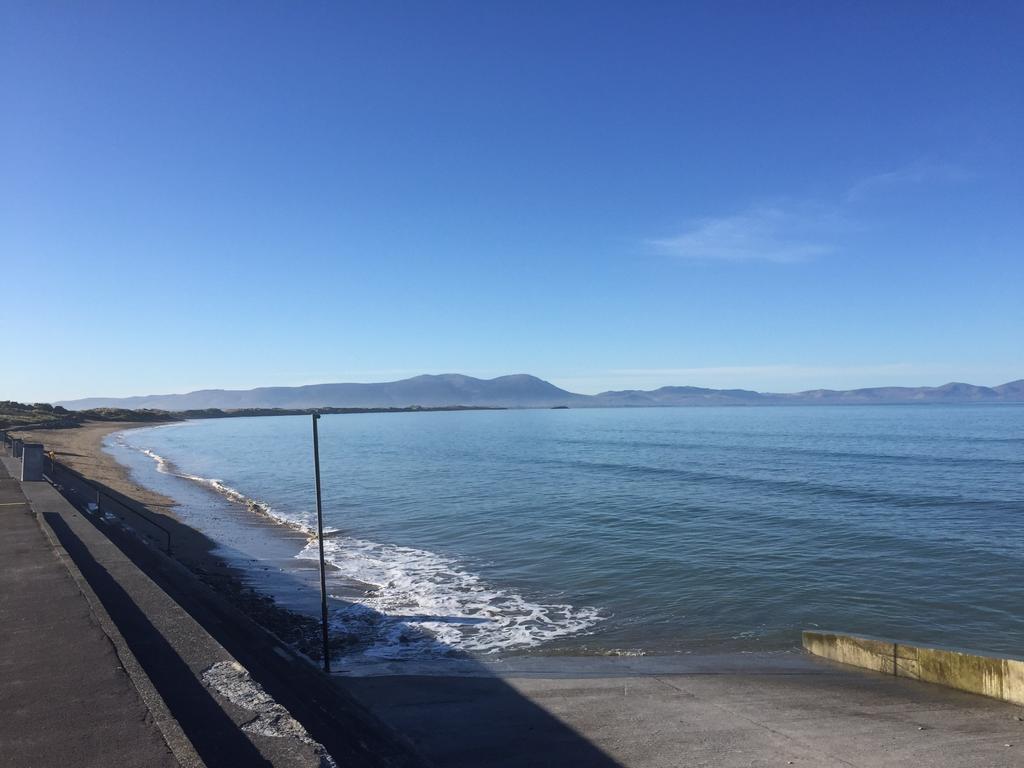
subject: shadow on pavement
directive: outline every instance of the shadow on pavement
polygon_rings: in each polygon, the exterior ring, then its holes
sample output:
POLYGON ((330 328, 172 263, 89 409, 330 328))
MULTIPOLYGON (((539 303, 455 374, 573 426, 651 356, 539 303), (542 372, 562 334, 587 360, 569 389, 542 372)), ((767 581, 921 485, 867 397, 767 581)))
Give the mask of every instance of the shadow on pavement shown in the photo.
MULTIPOLYGON (((448 676, 395 675, 357 678, 325 675, 306 662, 284 657, 274 635, 256 629, 251 618, 181 568, 167 562, 155 537, 148 543, 119 527, 101 524, 94 516, 84 515, 251 672, 252 676, 342 765, 409 766, 426 763, 443 768, 458 766, 569 766, 617 768, 620 764, 562 721, 470 657, 445 646, 415 627, 406 627, 410 636, 431 646, 434 653, 459 659, 459 675, 448 676)), ((243 742, 232 762, 217 762, 227 748, 211 735, 219 721, 212 712, 208 723, 203 709, 191 703, 209 695, 145 617, 58 517, 50 523, 104 604, 156 686, 190 738, 195 734, 211 757, 210 765, 260 765, 262 758, 254 753, 252 762, 237 758, 255 751, 235 727, 234 732, 243 742)), ((137 504, 116 491, 72 473, 60 474, 62 493, 81 509, 95 487, 123 503, 137 504)), ((170 530, 177 554, 180 542, 190 539, 211 551, 218 545, 196 530, 145 506, 146 512, 170 530)), ((396 620, 359 604, 358 609, 384 624, 396 620)), ((283 573, 282 579, 292 578, 296 591, 309 590, 310 584, 283 573)), ((343 609, 353 604, 332 597, 334 608, 343 609)), ((450 617, 430 617, 434 620, 473 621, 450 617)))
POLYGON ((220 707, 206 688, 153 625, 146 615, 102 565, 95 560, 85 545, 68 526, 59 514, 51 512, 43 516, 96 594, 128 644, 136 658, 199 754, 208 766, 270 765, 220 707))

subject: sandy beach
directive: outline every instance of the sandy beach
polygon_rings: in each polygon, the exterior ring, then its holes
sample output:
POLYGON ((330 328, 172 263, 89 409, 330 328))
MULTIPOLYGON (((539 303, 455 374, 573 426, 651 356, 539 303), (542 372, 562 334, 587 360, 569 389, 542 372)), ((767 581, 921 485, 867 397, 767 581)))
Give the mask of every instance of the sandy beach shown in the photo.
POLYGON ((27 442, 42 443, 47 451, 55 451, 58 460, 86 477, 99 482, 143 504, 150 510, 174 517, 174 499, 154 492, 133 481, 127 468, 120 464, 102 448, 103 439, 111 433, 129 429, 157 426, 161 422, 124 422, 90 421, 77 428, 40 430, 12 431, 13 435, 27 442))

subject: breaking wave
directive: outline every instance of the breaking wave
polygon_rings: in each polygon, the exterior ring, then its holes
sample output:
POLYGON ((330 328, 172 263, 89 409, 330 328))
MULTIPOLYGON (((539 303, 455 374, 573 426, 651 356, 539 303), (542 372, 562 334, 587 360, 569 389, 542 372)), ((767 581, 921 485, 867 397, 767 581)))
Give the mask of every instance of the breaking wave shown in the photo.
MULTIPOLYGON (((418 658, 466 653, 488 654, 533 647, 557 638, 585 633, 602 619, 597 608, 532 602, 520 594, 487 584, 480 576, 465 569, 458 561, 429 551, 341 536, 324 539, 325 557, 346 578, 369 586, 361 597, 346 596, 350 605, 333 613, 332 627, 353 639, 360 654, 381 659, 418 658)), ((317 541, 311 541, 298 557, 313 559, 318 558, 317 541)))
MULTIPOLYGON (((535 602, 511 590, 493 586, 452 558, 415 548, 379 543, 343 535, 335 528, 326 528, 324 539, 325 559, 336 569, 334 573, 353 586, 332 605, 332 629, 349 639, 350 655, 363 656, 369 660, 438 658, 468 653, 487 654, 531 648, 554 639, 588 633, 602 618, 598 608, 535 602)), ((174 462, 148 448, 130 444, 120 433, 117 438, 121 446, 141 452, 155 462, 157 471, 196 483, 233 502, 306 534, 310 538, 297 559, 319 559, 314 516, 284 515, 265 501, 254 499, 220 480, 184 472, 174 462)))
POLYGON ((132 445, 126 441, 122 435, 118 433, 117 438, 120 445, 146 455, 154 461, 158 472, 187 480, 208 488, 232 502, 245 506, 251 511, 270 516, 279 522, 312 535, 312 529, 308 524, 279 515, 269 503, 249 497, 237 489, 217 479, 204 477, 184 472, 170 460, 150 449, 132 445))

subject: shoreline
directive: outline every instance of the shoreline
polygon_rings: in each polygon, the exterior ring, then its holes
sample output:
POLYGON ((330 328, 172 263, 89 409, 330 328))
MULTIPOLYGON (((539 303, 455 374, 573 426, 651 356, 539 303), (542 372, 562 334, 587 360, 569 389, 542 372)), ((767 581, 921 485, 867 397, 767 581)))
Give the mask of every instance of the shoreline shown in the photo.
MULTIPOLYGON (((188 521, 175 508, 183 506, 179 500, 149 488, 133 479, 131 469, 103 449, 104 440, 113 433, 154 427, 178 422, 88 422, 73 428, 10 432, 27 441, 41 442, 47 451, 55 450, 57 460, 85 477, 136 502, 173 531, 174 559, 186 567, 193 575, 291 646, 315 661, 321 660, 320 629, 318 620, 304 612, 282 604, 281 596, 298 592, 305 585, 295 585, 293 573, 277 575, 266 564, 248 569, 240 559, 228 556, 224 545, 188 521)), ((232 504, 235 520, 259 533, 273 545, 293 539, 277 521, 232 504)), ((332 638, 332 653, 342 651, 342 638, 332 638)), ((304 565, 296 560, 298 570, 304 565)))
MULTIPOLYGON (((181 498, 174 498, 161 486, 162 493, 132 478, 137 469, 104 448, 104 442, 111 434, 163 426, 180 422, 89 422, 77 428, 30 431, 22 434, 56 452, 58 460, 91 481, 96 481, 140 504, 147 511, 173 524, 174 557, 196 576, 294 648, 315 661, 322 659, 319 613, 320 596, 316 561, 296 557, 308 541, 308 534, 258 508, 235 501, 182 477, 181 498), (189 512, 188 494, 207 495, 217 506, 199 525, 189 512)), ((567 653, 556 645, 546 655, 521 652, 477 655, 453 648, 450 655, 415 658, 377 658, 360 654, 366 639, 343 631, 331 631, 330 643, 334 665, 349 675, 359 677, 406 675, 492 677, 548 660, 547 666, 561 667, 569 659, 589 659, 588 668, 623 669, 631 665, 647 666, 644 653, 595 651, 567 653)), ((336 566, 327 561, 331 604, 341 605, 365 590, 367 585, 330 576, 336 566)), ((668 658, 682 664, 690 653, 648 656, 647 659, 668 658)))
MULTIPOLYGON (((213 545, 199 561, 187 564, 204 581, 210 571, 229 571, 233 581, 283 610, 295 613, 303 623, 314 621, 319 632, 320 598, 317 561, 299 555, 311 543, 309 528, 272 513, 265 503, 247 495, 245 490, 223 485, 220 480, 191 475, 173 461, 141 448, 149 443, 106 438, 111 434, 161 426, 148 423, 92 429, 87 452, 99 452, 128 489, 144 484, 181 508, 175 519, 207 536, 213 545)), ((471 657, 489 661, 531 654, 528 648, 480 654, 448 644, 414 621, 407 625, 401 612, 378 611, 365 603, 368 592, 379 588, 350 574, 327 558, 329 605, 332 617, 331 645, 336 662, 342 667, 383 669, 395 665, 411 671, 429 658, 430 664, 457 661, 462 667, 471 657), (381 658, 375 650, 384 640, 397 654, 381 658), (400 650, 424 644, 426 657, 400 650)), ((554 646, 554 656, 564 656, 562 648, 554 646)), ((602 655, 583 651, 581 656, 602 655)))
MULTIPOLYGON (((187 477, 169 476, 184 484, 180 498, 173 498, 161 484, 162 493, 132 478, 138 468, 118 460, 115 454, 104 449, 104 441, 113 433, 156 427, 179 422, 90 422, 78 428, 28 431, 22 435, 56 451, 58 460, 92 481, 96 481, 141 504, 147 511, 174 523, 174 557, 197 577, 297 650, 314 660, 320 660, 319 586, 315 561, 295 557, 308 541, 308 534, 271 515, 229 499, 211 489, 194 486, 187 477), (190 492, 214 498, 216 505, 207 516, 197 503, 201 524, 188 512, 190 492)), ((426 675, 489 676, 526 669, 534 672, 538 663, 550 672, 556 668, 606 671, 631 669, 630 674, 646 674, 643 669, 671 667, 687 668, 699 657, 759 659, 770 668, 791 656, 793 649, 735 650, 712 646, 664 652, 626 648, 569 650, 559 643, 542 652, 519 651, 479 655, 452 649, 451 656, 426 658, 375 658, 360 656, 361 639, 342 631, 331 631, 332 659, 354 676, 426 675)), ((344 605, 350 589, 360 592, 367 586, 330 578, 331 603, 344 605)))
POLYGON ((103 450, 103 441, 109 435, 115 432, 173 424, 178 422, 126 422, 88 421, 77 427, 50 429, 37 429, 21 431, 11 428, 10 433, 27 442, 42 442, 47 451, 52 450, 56 452, 58 460, 85 477, 100 482, 149 508, 179 520, 173 508, 179 504, 176 500, 136 482, 131 478, 130 469, 103 450))

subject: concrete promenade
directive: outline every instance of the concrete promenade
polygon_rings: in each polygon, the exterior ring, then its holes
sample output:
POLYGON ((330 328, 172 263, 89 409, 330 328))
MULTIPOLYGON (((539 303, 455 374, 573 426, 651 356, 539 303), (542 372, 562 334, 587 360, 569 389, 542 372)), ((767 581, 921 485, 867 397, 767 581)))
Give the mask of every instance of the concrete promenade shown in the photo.
POLYGON ((115 647, 97 622, 89 604, 40 527, 19 485, 0 463, 0 685, 0 764, 14 766, 178 766, 177 762, 116 653, 115 647))
POLYGON ((781 657, 748 655, 629 658, 537 658, 483 666, 474 676, 436 675, 350 678, 344 682, 363 702, 411 739, 434 765, 451 767, 578 766, 646 768, 740 768, 780 766, 815 768, 1021 768, 1024 764, 1024 708, 947 688, 864 671, 796 653, 781 657))

